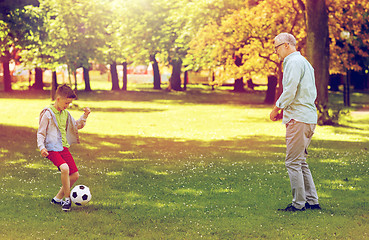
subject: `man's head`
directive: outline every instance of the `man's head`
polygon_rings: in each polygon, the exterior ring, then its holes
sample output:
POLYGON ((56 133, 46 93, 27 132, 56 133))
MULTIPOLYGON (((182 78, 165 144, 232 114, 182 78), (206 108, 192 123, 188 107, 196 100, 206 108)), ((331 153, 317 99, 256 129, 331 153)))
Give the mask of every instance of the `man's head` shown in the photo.
POLYGON ((70 87, 65 84, 59 86, 56 91, 56 100, 54 105, 58 111, 60 111, 64 110, 71 104, 73 100, 77 97, 75 93, 70 87))
POLYGON ((281 61, 283 61, 285 57, 286 57, 290 54, 296 51, 296 41, 295 37, 291 34, 287 33, 280 33, 274 38, 274 42, 275 52, 278 56, 281 61))

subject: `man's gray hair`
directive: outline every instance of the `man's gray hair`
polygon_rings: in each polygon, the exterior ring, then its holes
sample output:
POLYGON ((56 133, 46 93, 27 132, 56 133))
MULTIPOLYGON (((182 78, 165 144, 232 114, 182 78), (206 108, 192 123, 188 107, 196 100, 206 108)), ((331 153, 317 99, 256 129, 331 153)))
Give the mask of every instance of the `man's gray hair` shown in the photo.
POLYGON ((283 43, 281 42, 285 42, 291 44, 289 45, 296 46, 296 40, 294 36, 292 34, 284 32, 285 33, 281 33, 277 35, 274 39, 274 40, 283 43))

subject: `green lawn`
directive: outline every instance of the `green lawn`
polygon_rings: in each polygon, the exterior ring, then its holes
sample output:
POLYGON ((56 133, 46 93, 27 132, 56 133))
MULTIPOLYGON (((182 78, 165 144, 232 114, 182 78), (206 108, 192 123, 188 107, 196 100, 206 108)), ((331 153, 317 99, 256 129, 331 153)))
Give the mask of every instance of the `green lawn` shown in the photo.
MULTIPOLYGON (((369 102, 368 94, 352 94, 353 107, 350 114, 341 119, 340 126, 318 126, 311 145, 308 159, 317 187, 322 210, 297 213, 287 213, 276 211, 291 202, 291 196, 288 176, 284 165, 285 147, 284 137, 285 129, 281 122, 271 122, 268 118, 271 106, 261 104, 264 97, 264 92, 237 94, 220 90, 212 91, 202 88, 193 88, 186 92, 172 92, 137 89, 125 93, 117 92, 95 91, 91 94, 81 93, 69 112, 77 119, 82 113, 82 108, 88 106, 93 109, 86 126, 80 133, 82 144, 70 147, 81 173, 78 184, 84 184, 90 187, 93 196, 91 202, 85 207, 73 206, 72 211, 67 214, 49 203, 60 186, 60 174, 47 159, 41 158, 36 146, 36 133, 39 111, 50 103, 48 92, 16 92, 12 94, 0 93, 0 189, 0 239, 216 239, 369 239, 369 144, 369 112, 355 111, 369 102)), ((331 94, 332 103, 339 104, 342 96, 331 94)))

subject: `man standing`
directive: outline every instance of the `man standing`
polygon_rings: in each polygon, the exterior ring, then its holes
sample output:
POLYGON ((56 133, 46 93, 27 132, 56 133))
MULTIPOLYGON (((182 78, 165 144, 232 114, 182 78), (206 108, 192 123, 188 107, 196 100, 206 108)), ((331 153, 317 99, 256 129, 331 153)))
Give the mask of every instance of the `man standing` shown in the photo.
POLYGON ((294 36, 288 33, 281 33, 274 38, 275 53, 278 55, 280 61, 283 61, 283 91, 270 114, 270 120, 275 121, 283 118, 282 123, 286 124, 286 157, 285 164, 287 168, 291 185, 293 198, 292 203, 280 211, 303 211, 306 209, 321 209, 319 205, 318 198, 315 186, 308 164, 306 163, 307 149, 311 141, 317 122, 317 110, 314 102, 317 96, 317 92, 315 84, 314 70, 310 63, 296 50, 296 40, 294 36), (283 117, 281 115, 283 109, 283 117))

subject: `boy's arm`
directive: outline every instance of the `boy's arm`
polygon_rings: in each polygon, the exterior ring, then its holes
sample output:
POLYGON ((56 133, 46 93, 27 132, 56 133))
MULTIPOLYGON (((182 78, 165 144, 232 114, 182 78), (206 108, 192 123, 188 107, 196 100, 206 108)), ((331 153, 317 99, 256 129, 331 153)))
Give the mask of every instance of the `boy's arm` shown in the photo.
POLYGON ((90 108, 87 107, 83 109, 84 111, 84 113, 76 122, 77 129, 80 129, 84 127, 86 123, 87 118, 89 115, 91 111, 90 108))
POLYGON ((41 150, 41 154, 43 157, 47 157, 49 154, 46 148, 44 148, 41 150))
POLYGON ((37 133, 37 144, 40 151, 42 151, 43 149, 47 149, 45 147, 45 142, 47 131, 48 126, 49 122, 48 115, 47 117, 48 112, 44 112, 43 114, 42 112, 40 118, 39 123, 39 127, 37 133))

